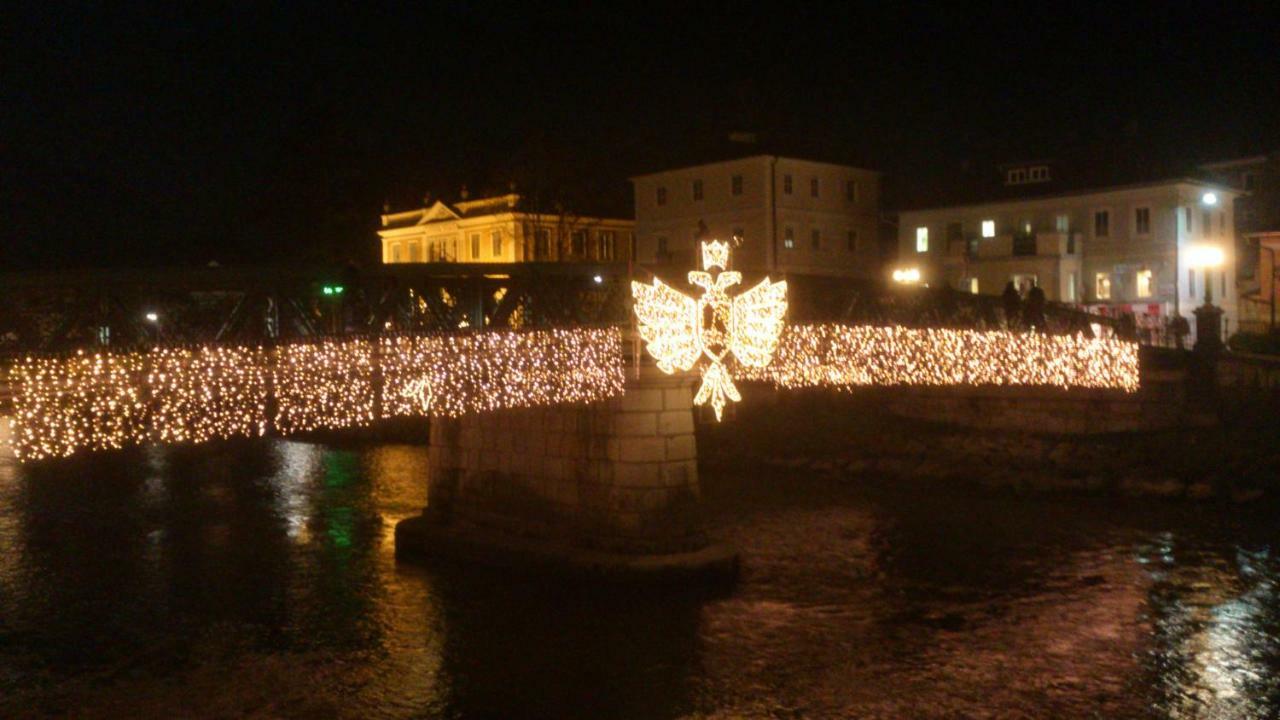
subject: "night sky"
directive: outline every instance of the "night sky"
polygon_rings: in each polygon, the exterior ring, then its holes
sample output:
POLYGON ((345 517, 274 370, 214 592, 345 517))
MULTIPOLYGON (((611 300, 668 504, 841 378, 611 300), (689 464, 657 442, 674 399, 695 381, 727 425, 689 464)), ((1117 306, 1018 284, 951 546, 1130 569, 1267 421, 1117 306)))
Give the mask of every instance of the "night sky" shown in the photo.
POLYGON ((464 183, 475 193, 536 186, 588 210, 630 213, 628 175, 698 161, 722 152, 728 131, 754 130, 773 147, 878 168, 899 189, 930 181, 965 162, 999 162, 1074 152, 1105 154, 1136 146, 1162 159, 1212 159, 1280 150, 1280 31, 1265 2, 1146 5, 1035 3, 1021 13, 927 7, 867 10, 840 5, 804 9, 795 3, 751 15, 731 6, 644 5, 627 13, 609 8, 550 12, 523 4, 416 5, 409 14, 319 2, 211 13, 165 4, 104 3, 81 7, 34 2, 4 18, 0 129, 0 263, 11 268, 374 260, 376 218, 386 201, 403 210, 430 193, 453 200, 464 183))

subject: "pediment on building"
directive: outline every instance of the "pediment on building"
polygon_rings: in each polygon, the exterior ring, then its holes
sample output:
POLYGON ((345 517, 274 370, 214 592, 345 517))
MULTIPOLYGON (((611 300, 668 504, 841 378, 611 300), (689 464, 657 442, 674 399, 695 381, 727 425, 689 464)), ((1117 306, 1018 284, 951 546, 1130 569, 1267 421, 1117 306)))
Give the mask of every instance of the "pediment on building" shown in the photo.
POLYGON ((432 206, 424 210, 422 217, 417 224, 421 225, 444 220, 455 220, 462 217, 442 201, 436 201, 432 206))

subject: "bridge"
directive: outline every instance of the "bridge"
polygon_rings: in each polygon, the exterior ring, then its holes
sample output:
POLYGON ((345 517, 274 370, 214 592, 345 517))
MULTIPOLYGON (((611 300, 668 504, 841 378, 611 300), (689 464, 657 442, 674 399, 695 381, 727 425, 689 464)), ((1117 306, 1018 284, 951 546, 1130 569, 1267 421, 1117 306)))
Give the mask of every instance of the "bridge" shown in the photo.
MULTIPOLYGON (((22 459, 34 461, 148 443, 182 443, 365 426, 395 417, 430 417, 432 507, 397 530, 398 547, 407 554, 434 552, 521 558, 520 563, 566 564, 592 572, 672 576, 732 572, 733 552, 709 545, 697 522, 698 488, 691 375, 662 375, 642 358, 631 330, 627 265, 491 265, 423 264, 359 272, 349 269, 225 268, 6 276, 0 284, 0 302, 13 309, 2 328, 15 424, 12 442, 22 459)), ((1115 333, 1113 321, 1050 304, 1039 333, 1007 332, 998 300, 941 289, 895 289, 829 278, 790 276, 789 321, 773 367, 742 379, 786 388, 872 385, 1047 384, 1125 393, 1137 385, 1137 352, 1133 343, 1084 336, 1115 333)))

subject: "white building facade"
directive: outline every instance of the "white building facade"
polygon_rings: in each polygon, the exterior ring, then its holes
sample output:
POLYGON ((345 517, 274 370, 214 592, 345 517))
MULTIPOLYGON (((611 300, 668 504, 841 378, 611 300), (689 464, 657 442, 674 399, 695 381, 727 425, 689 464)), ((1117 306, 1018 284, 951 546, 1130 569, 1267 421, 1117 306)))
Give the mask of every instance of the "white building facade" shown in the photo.
POLYGON ((1000 294, 1011 280, 1024 294, 1033 285, 1041 286, 1048 300, 1075 304, 1103 314, 1132 313, 1140 328, 1159 329, 1176 311, 1191 320, 1191 309, 1204 303, 1205 283, 1211 283, 1212 301, 1224 309, 1228 331, 1237 323, 1236 253, 1234 203, 1238 191, 1191 179, 1183 179, 989 203, 906 211, 899 214, 898 267, 919 269, 923 283, 941 283, 973 293, 1000 294))
POLYGON ((697 258, 695 251, 699 239, 742 239, 732 256, 733 268, 750 272, 795 273, 873 277, 879 272, 879 229, 880 173, 861 168, 768 155, 755 156, 632 177, 636 217, 636 261, 642 264, 693 267, 697 258))
POLYGON ((503 196, 460 201, 451 205, 438 201, 422 208, 381 215, 379 234, 382 262, 386 264, 440 262, 494 263, 543 262, 628 262, 632 253, 634 224, 631 220, 521 211, 519 194, 503 196))

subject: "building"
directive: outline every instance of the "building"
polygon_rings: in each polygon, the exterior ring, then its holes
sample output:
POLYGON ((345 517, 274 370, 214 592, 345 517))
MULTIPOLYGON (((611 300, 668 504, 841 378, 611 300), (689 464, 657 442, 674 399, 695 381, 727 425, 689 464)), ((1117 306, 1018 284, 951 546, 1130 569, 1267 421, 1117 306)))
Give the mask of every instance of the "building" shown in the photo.
POLYGON ((1274 271, 1274 246, 1280 236, 1280 154, 1251 156, 1210 163, 1200 166, 1208 176, 1243 192, 1234 201, 1238 260, 1237 271, 1240 305, 1240 329, 1259 331, 1273 327, 1274 271))
POLYGON ((523 209, 521 195, 514 193, 496 197, 463 200, 452 204, 436 201, 418 209, 381 215, 380 235, 382 263, 462 262, 469 263, 564 262, 628 262, 632 256, 634 223, 630 220, 581 216, 567 213, 538 213, 523 209))
POLYGON ((1223 186, 1191 178, 1046 193, 1054 176, 1051 163, 1001 167, 1007 197, 993 201, 905 211, 899 214, 899 267, 919 269, 923 283, 943 283, 972 293, 999 294, 1010 281, 1024 293, 1032 286, 1040 285, 1049 300, 1076 304, 1103 314, 1133 313, 1140 328, 1159 329, 1175 311, 1191 319, 1191 310, 1204 302, 1206 282, 1210 283, 1214 303, 1224 308, 1227 327, 1233 330, 1238 320, 1234 266, 1236 259, 1234 201, 1241 193, 1223 186))
POLYGON ((736 270, 777 273, 786 272, 873 277, 880 271, 879 226, 880 173, 855 167, 770 155, 748 157, 631 177, 635 194, 637 262, 692 267, 699 238, 741 239, 731 258, 736 270))

